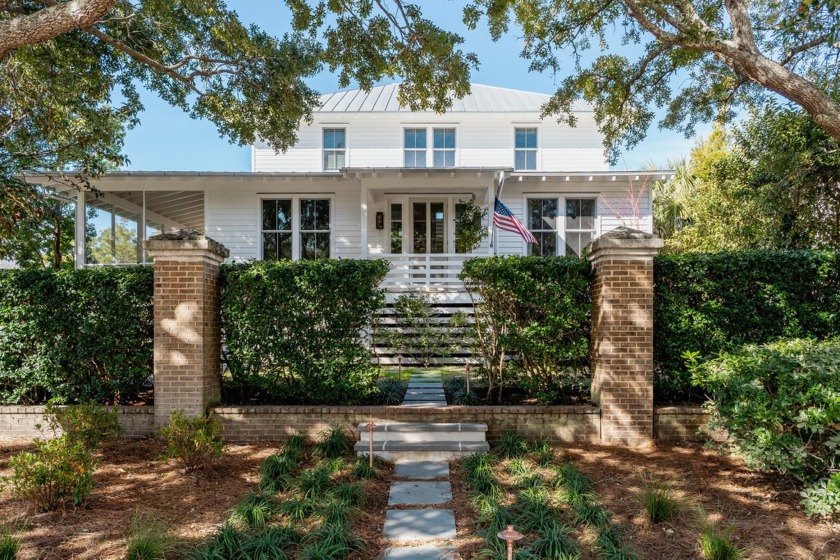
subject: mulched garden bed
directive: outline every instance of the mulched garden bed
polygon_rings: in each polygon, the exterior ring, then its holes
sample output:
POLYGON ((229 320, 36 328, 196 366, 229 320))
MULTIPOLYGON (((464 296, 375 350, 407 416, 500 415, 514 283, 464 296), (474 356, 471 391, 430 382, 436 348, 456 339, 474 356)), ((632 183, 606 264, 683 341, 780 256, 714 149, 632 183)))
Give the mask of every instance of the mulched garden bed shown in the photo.
MULTIPOLYGON (((95 489, 83 507, 44 513, 27 504, 14 499, 6 488, 0 489, 0 524, 24 525, 25 529, 18 534, 22 539, 19 560, 87 559, 116 560, 124 557, 128 529, 136 512, 141 511, 161 520, 168 526, 177 548, 172 558, 184 558, 188 551, 208 542, 229 515, 230 511, 245 494, 256 491, 259 481, 259 469, 265 459, 281 449, 275 444, 228 445, 222 458, 208 471, 194 475, 185 475, 178 464, 159 459, 165 447, 158 440, 122 440, 99 453, 100 464, 94 476, 95 489)), ((392 471, 384 468, 381 478, 363 482, 366 498, 364 507, 353 523, 354 533, 363 539, 366 545, 364 552, 354 552, 348 558, 352 560, 374 560, 386 546, 381 534, 392 471)), ((0 446, 0 477, 10 476, 8 462, 11 456, 32 446, 25 443, 7 443, 0 446)))
MULTIPOLYGON (((709 520, 733 528, 733 542, 746 551, 746 559, 840 560, 840 522, 807 517, 798 506, 798 490, 791 481, 782 477, 750 471, 741 461, 720 455, 699 445, 658 445, 636 450, 604 445, 571 445, 556 449, 554 465, 570 462, 593 482, 596 498, 611 514, 610 519, 621 532, 623 541, 641 560, 676 560, 702 558, 697 543, 701 507, 709 520), (644 483, 653 479, 666 482, 684 504, 680 514, 666 522, 651 527, 639 499, 644 483)), ((474 559, 485 544, 475 535, 476 517, 469 501, 470 491, 462 479, 458 464, 453 464, 453 507, 456 513, 459 552, 465 560, 474 559)), ((586 532, 574 529, 585 559, 599 558, 586 532)), ((505 471, 507 462, 503 460, 495 470, 506 492, 515 492, 516 485, 505 471)), ((520 546, 528 546, 527 539, 520 546)))

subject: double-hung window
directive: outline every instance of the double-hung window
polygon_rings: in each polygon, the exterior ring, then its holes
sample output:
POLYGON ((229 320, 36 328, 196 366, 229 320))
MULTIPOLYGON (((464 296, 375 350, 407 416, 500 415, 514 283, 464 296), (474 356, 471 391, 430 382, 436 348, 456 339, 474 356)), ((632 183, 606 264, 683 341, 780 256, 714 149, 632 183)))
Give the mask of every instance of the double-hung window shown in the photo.
POLYGON ((404 166, 421 168, 426 166, 427 132, 425 128, 408 128, 404 130, 404 166))
POLYGON ((262 200, 262 226, 263 260, 291 260, 293 256, 292 207, 293 199, 279 199, 277 200, 262 200))
POLYGON ((529 198, 527 202, 528 227, 538 242, 528 244, 528 254, 536 256, 553 256, 557 255, 558 223, 558 198, 529 198))
POLYGON ((332 171, 339 170, 345 166, 346 162, 346 130, 343 128, 325 128, 323 131, 323 167, 324 171, 332 171))
POLYGON ((574 199, 568 198, 565 202, 565 254, 580 256, 581 252, 594 238, 596 229, 595 212, 595 199, 587 198, 574 199))
POLYGON ((537 240, 536 244, 528 244, 528 254, 538 256, 553 256, 559 254, 570 256, 579 256, 584 248, 594 239, 596 232, 596 202, 594 198, 568 198, 564 200, 555 198, 528 198, 527 203, 527 212, 528 228, 537 240), (564 251, 559 251, 558 241, 562 237, 565 241, 564 251))
POLYGON ((264 260, 321 259, 330 257, 331 238, 330 199, 294 198, 262 200, 262 256, 264 260))
POLYGON ((514 166, 515 170, 537 170, 537 128, 515 128, 515 135, 514 166))
POLYGON ((452 128, 433 129, 433 164, 435 168, 444 168, 455 167, 456 130, 452 128))

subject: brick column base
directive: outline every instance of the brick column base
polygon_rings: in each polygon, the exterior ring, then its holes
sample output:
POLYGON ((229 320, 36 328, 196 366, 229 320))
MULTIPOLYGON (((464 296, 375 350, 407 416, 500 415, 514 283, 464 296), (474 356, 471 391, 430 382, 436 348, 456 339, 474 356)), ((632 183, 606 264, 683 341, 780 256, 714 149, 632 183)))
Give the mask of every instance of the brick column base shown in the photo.
POLYGON ((171 412, 181 409, 189 418, 204 414, 209 406, 218 403, 221 395, 219 301, 219 266, 230 252, 222 245, 191 230, 183 230, 175 234, 164 234, 152 237, 145 244, 154 261, 154 402, 155 427, 167 425, 171 412))
POLYGON ((663 245, 662 240, 650 234, 622 227, 601 236, 591 244, 589 256, 594 272, 592 291, 593 307, 592 332, 592 361, 593 367, 592 400, 601 407, 601 442, 642 445, 652 440, 654 423, 653 408, 653 258, 663 245))

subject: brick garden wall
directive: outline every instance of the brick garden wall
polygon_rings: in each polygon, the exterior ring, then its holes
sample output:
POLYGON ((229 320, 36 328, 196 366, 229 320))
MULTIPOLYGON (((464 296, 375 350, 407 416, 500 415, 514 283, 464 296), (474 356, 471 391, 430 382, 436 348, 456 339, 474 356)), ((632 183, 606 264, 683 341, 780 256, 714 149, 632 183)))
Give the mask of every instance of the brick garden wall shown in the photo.
MULTIPOLYGON (((293 433, 301 432, 314 437, 334 423, 355 427, 373 417, 379 421, 402 422, 482 422, 488 425, 487 439, 494 443, 505 430, 516 429, 531 440, 544 435, 556 442, 598 442, 600 429, 600 416, 597 408, 582 406, 447 407, 421 410, 401 407, 317 407, 295 406, 255 406, 251 407, 218 407, 214 410, 221 420, 226 440, 232 442, 267 441, 281 441, 293 433)), ((699 407, 662 407, 655 410, 655 432, 659 441, 697 441, 703 439, 697 432, 706 432, 707 414, 699 407)), ((44 406, 0 406, 0 441, 30 439, 43 436, 35 424, 43 424, 44 406)), ((126 437, 146 437, 155 434, 153 406, 131 407, 118 407, 120 423, 126 437)), ((712 439, 718 439, 720 434, 711 434, 712 439)))
POLYGON ((260 441, 282 441, 291 434, 300 432, 313 437, 333 424, 352 425, 354 431, 358 424, 365 423, 371 418, 380 422, 460 422, 483 423, 488 425, 487 439, 493 443, 506 430, 517 430, 531 440, 544 436, 555 442, 598 442, 600 434, 600 416, 597 408, 582 406, 503 406, 469 407, 452 406, 435 408, 379 407, 252 406, 248 407, 218 407, 212 410, 221 418, 226 440, 233 442, 260 441))
MULTIPOLYGON (((46 430, 46 423, 44 419, 45 406, 0 406, 0 440, 31 439, 45 436, 36 426, 41 423, 46 430)), ((118 406, 119 423, 122 427, 124 436, 134 438, 148 436, 154 434, 154 411, 152 406, 118 406)))

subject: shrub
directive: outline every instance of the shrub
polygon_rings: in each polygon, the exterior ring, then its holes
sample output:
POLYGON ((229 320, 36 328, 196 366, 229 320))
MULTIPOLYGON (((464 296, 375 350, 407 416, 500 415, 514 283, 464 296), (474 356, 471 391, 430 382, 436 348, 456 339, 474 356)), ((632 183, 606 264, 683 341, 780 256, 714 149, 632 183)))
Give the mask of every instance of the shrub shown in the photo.
POLYGON ((590 317, 591 313, 590 270, 586 260, 568 257, 498 257, 465 261, 460 277, 474 297, 476 318, 476 351, 483 361, 482 371, 488 383, 488 398, 498 400, 506 377, 504 369, 505 357, 511 357, 511 369, 522 376, 521 382, 541 403, 551 403, 572 397, 568 378, 588 377, 590 317))
POLYGON ((105 267, 93 269, 48 271, 44 270, 0 270, 0 364, 0 401, 12 404, 30 404, 51 401, 58 403, 89 402, 134 402, 152 372, 153 344, 153 273, 150 267, 105 267))
POLYGON ((45 418, 54 434, 60 431, 65 434, 74 442, 79 443, 89 450, 94 451, 98 449, 104 441, 115 438, 121 433, 121 429, 116 408, 108 409, 93 402, 78 405, 71 405, 63 407, 56 406, 51 403, 46 406, 45 418))
POLYGON ((133 517, 127 543, 125 560, 164 560, 166 553, 170 546, 170 538, 164 524, 150 515, 138 513, 133 517))
POLYGON ((44 511, 54 510, 68 502, 78 505, 83 503, 93 488, 93 474, 96 464, 89 451, 79 443, 75 442, 66 435, 50 439, 36 439, 34 452, 24 451, 12 457, 9 462, 12 472, 9 482, 12 494, 21 499, 28 500, 44 511))
MULTIPOLYGON (((723 354, 718 358, 698 365, 694 370, 695 382, 708 390, 710 400, 706 407, 710 414, 709 428, 726 430, 729 436, 723 447, 741 456, 750 467, 791 474, 805 484, 819 484, 836 464, 840 455, 840 339, 818 342, 794 339, 757 346, 749 345, 735 352, 723 354)), ((833 495, 836 504, 838 486, 826 483, 823 502, 830 503, 833 495)), ((814 499, 820 492, 812 493, 814 499)))
POLYGON ((193 419, 188 419, 182 411, 178 410, 171 413, 169 424, 161 429, 161 435, 166 441, 167 446, 165 456, 170 459, 174 458, 180 461, 186 472, 192 472, 207 467, 214 460, 220 458, 223 452, 224 444, 221 435, 221 425, 217 418, 209 416, 199 416, 193 419))
POLYGON ((225 362, 229 369, 230 379, 226 398, 243 402, 256 399, 261 401, 321 404, 327 403, 356 404, 368 401, 375 394, 377 371, 371 362, 367 342, 378 310, 384 303, 384 295, 379 286, 387 273, 388 263, 378 260, 323 260, 319 261, 288 261, 225 265, 222 269, 221 298, 221 324, 225 362))
POLYGON ((658 402, 685 402, 691 398, 702 399, 701 391, 692 388, 690 371, 684 355, 686 351, 695 352, 703 359, 713 357, 722 351, 733 350, 747 343, 762 344, 781 338, 829 338, 840 334, 840 258, 837 253, 802 251, 754 251, 708 254, 691 253, 659 256, 655 259, 654 342, 655 394, 658 402))

